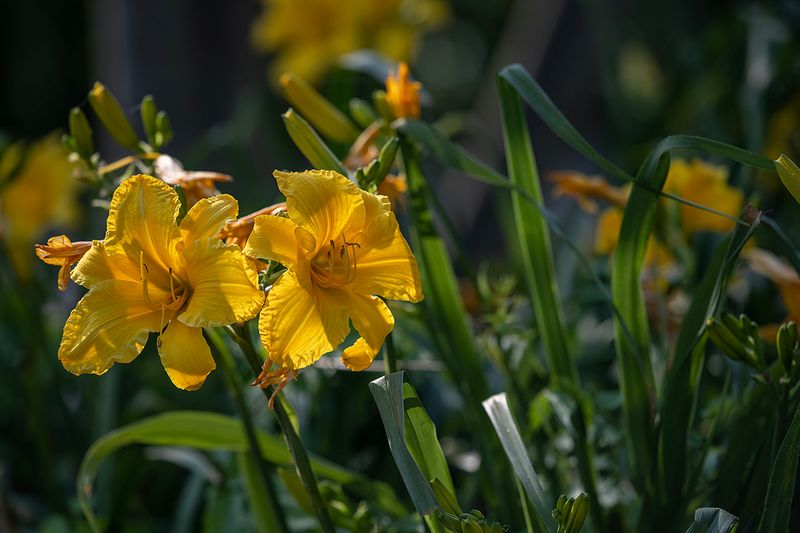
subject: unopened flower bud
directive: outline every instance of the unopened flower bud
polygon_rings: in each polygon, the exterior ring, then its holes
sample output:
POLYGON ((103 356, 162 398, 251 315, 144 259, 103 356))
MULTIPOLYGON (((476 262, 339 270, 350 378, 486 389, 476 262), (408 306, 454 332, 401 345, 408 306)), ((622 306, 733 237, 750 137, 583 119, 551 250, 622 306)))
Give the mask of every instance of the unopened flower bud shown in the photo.
POLYGON ((300 111, 315 128, 325 137, 335 142, 350 143, 357 137, 359 132, 349 118, 299 76, 289 73, 284 73, 280 78, 280 83, 290 104, 300 111))
POLYGON ((84 160, 89 160, 94 152, 93 141, 93 132, 85 115, 81 109, 75 107, 70 111, 69 122, 70 135, 74 145, 74 151, 80 155, 84 160))
POLYGON ((96 82, 88 96, 89 102, 92 108, 111 136, 122 146, 133 151, 140 151, 139 142, 139 138, 114 95, 100 82, 96 82))

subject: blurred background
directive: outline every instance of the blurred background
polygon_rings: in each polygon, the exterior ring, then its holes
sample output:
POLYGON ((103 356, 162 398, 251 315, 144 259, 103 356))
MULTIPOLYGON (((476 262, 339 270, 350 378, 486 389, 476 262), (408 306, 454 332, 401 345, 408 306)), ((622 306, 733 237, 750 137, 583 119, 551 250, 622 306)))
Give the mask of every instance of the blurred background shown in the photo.
MULTIPOLYGON (((0 24, 0 148, 24 139, 31 147, 67 127, 70 107, 88 108, 86 96, 95 79, 104 83, 133 117, 143 96, 150 93, 169 115, 175 135, 167 151, 188 169, 219 171, 235 177, 219 189, 238 197, 243 215, 278 200, 273 169, 303 170, 308 165, 286 135, 280 114, 288 108, 276 80, 287 70, 305 77, 343 110, 352 96, 367 98, 398 60, 408 61, 413 76, 424 85, 423 118, 452 133, 469 151, 497 168, 505 168, 494 75, 503 65, 521 63, 536 77, 555 103, 597 149, 631 173, 659 138, 672 133, 690 133, 714 138, 775 157, 781 152, 800 157, 800 3, 793 0, 741 1, 396 0, 339 2, 332 0, 155 1, 149 0, 4 0, 0 24)), ((94 440, 115 427, 170 409, 197 409, 233 413, 232 404, 215 372, 200 392, 186 393, 171 387, 151 345, 132 364, 115 366, 104 378, 69 375, 56 361, 61 326, 84 289, 72 285, 65 293, 55 291, 55 269, 35 261, 32 244, 64 231, 75 240, 99 239, 104 227, 104 211, 89 206, 87 192, 75 186, 63 190, 44 182, 13 197, 10 188, 0 189, 0 234, 4 237, 0 339, 0 531, 67 531, 85 528, 73 493, 79 459, 94 440), (36 216, 34 196, 46 190, 56 204, 74 196, 80 208, 61 206, 36 216)), ((225 456, 211 456, 219 476, 202 480, 201 490, 187 490, 194 470, 139 448, 118 453, 96 484, 95 503, 113 530, 218 530, 249 530, 242 488, 225 456)), ((287 390, 298 411, 306 444, 315 453, 403 489, 366 383, 378 376, 314 367, 287 390)), ((496 277, 516 274, 508 253, 506 194, 432 166, 436 191, 473 261, 496 277)), ((476 493, 475 459, 454 387, 438 371, 422 327, 400 315, 397 346, 405 358, 432 362, 414 381, 436 423, 466 500, 476 493)), ((531 116, 532 133, 541 173, 557 170, 597 171, 531 116)), ((592 255, 594 218, 581 212, 572 199, 553 199, 552 205, 579 246, 592 255)), ((758 176, 734 169, 730 181, 788 220, 798 213, 783 204, 774 183, 760 183, 758 176)), ((593 301, 572 260, 556 242, 558 271, 574 301, 593 301)), ((603 377, 613 353, 607 338, 585 364, 603 377)), ((110 162, 125 154, 96 126, 99 152, 110 162)), ((512 322, 523 330, 530 319, 529 303, 517 295, 512 322)), ((248 397, 264 428, 271 424, 260 394, 248 397)), ((518 368, 535 390, 540 367, 518 368)), ((493 384, 503 383, 503 374, 487 365, 493 384)), ((764 321, 784 311, 761 308, 764 321)), ((783 228, 797 240, 800 224, 783 228)), ((598 257, 598 273, 606 277, 608 266, 598 257)), ((476 328, 484 327, 488 317, 476 317, 476 328)))

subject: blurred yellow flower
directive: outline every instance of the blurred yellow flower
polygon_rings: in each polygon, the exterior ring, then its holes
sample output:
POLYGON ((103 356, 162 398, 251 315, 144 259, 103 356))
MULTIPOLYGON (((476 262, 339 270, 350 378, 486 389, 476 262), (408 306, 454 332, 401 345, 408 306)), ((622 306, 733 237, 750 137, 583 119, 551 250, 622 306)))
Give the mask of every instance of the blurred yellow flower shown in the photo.
POLYGON ((216 365, 200 328, 242 322, 254 317, 263 306, 264 294, 258 287, 256 271, 238 246, 225 244, 217 236, 227 220, 236 218, 238 204, 231 196, 222 195, 200 200, 178 224, 176 219, 181 209, 177 193, 161 180, 145 175, 136 175, 124 181, 116 190, 111 201, 105 240, 95 241, 73 270, 72 280, 90 289, 72 312, 65 326, 58 357, 67 370, 75 374, 104 374, 115 362, 128 363, 141 352, 150 332, 159 333, 157 345, 163 366, 175 386, 188 391, 199 388, 216 365))
POLYGON ((70 276, 70 272, 73 265, 75 265, 92 246, 92 242, 84 241, 72 242, 65 234, 48 238, 47 245, 35 244, 35 250, 37 257, 47 264, 60 266, 58 277, 58 289, 62 291, 66 290, 70 276))
POLYGON ((442 0, 355 0, 348 2, 333 0, 262 0, 264 10, 254 23, 251 32, 253 46, 260 51, 278 54, 272 65, 273 78, 282 72, 292 72, 312 83, 317 83, 340 56, 361 49, 371 49, 393 60, 409 60, 413 55, 423 31, 434 27, 448 16, 447 4, 442 0))
MULTIPOLYGON (((623 216, 623 209, 615 206, 608 208, 601 213, 598 221, 595 236, 595 252, 599 255, 611 255, 617 247, 623 216)), ((675 261, 668 248, 659 242, 655 237, 651 236, 648 241, 644 263, 647 267, 660 270, 666 270, 671 268, 675 265, 675 261)))
POLYGON ((395 323, 390 310, 377 294, 385 298, 417 302, 423 298, 416 261, 400 230, 387 198, 362 191, 351 181, 336 172, 312 170, 298 173, 274 172, 280 188, 287 200, 289 218, 267 215, 258 217, 244 251, 250 257, 278 261, 288 269, 272 287, 259 321, 260 336, 269 354, 258 382, 262 386, 283 381, 298 370, 313 363, 324 354, 335 349, 348 335, 350 319, 361 337, 343 352, 342 361, 351 370, 363 370, 370 365, 395 323), (273 363, 282 368, 270 373, 273 363))
POLYGON ((780 154, 788 154, 795 158, 798 154, 800 135, 800 92, 798 92, 781 108, 777 110, 769 120, 764 147, 764 152, 770 159, 777 159, 780 154))
POLYGON ((599 209, 595 199, 602 200, 617 206, 624 207, 629 195, 629 187, 617 187, 613 186, 600 176, 589 176, 575 171, 558 171, 549 173, 548 178, 555 183, 552 193, 553 197, 569 196, 575 198, 581 208, 587 213, 596 214, 599 209))
POLYGON ((396 118, 404 118, 408 117, 415 118, 420 118, 420 98, 419 93, 421 89, 421 83, 410 81, 409 76, 410 76, 408 66, 405 62, 401 62, 396 73, 391 73, 386 79, 386 99, 396 118))
POLYGON ((398 175, 388 174, 381 182, 378 187, 378 194, 385 196, 390 200, 392 210, 396 212, 405 206, 406 198, 406 194, 408 187, 406 176, 402 174, 398 175))
POLYGON ((22 143, 17 143, 7 148, 0 156, 0 235, 15 271, 23 278, 30 277, 34 255, 30 251, 44 231, 51 227, 68 226, 76 222, 78 211, 76 200, 79 183, 72 177, 73 166, 68 160, 68 153, 55 133, 31 144, 26 152, 22 143), (18 172, 10 174, 21 163, 18 172))
MULTIPOLYGON (((738 216, 743 207, 744 197, 742 191, 728 184, 728 167, 711 164, 695 158, 690 163, 682 159, 672 159, 669 171, 663 190, 685 199, 735 217, 738 216)), ((723 232, 732 231, 735 221, 680 203, 680 217, 682 229, 687 238, 699 231, 723 232)))
POLYGON ((800 323, 800 277, 794 269, 783 260, 768 251, 757 248, 753 248, 744 252, 745 258, 753 270, 775 283, 779 291, 788 315, 787 319, 800 323))

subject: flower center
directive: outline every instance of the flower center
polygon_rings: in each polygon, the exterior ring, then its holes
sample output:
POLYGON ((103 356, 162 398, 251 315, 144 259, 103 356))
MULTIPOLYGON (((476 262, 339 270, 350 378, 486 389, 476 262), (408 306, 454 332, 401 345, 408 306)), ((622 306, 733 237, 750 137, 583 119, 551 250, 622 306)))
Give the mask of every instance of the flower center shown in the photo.
POLYGON ((350 283, 355 279, 357 267, 357 259, 356 250, 361 248, 359 243, 347 241, 343 234, 341 240, 337 242, 331 239, 328 247, 322 249, 312 261, 311 270, 311 275, 313 282, 322 287, 338 288, 350 283))
POLYGON ((148 306, 155 309, 160 309, 162 314, 162 324, 161 329, 163 330, 165 315, 167 311, 177 311, 185 304, 188 299, 190 292, 180 278, 174 274, 171 266, 168 270, 169 290, 169 294, 159 302, 152 300, 149 288, 149 269, 144 260, 143 252, 140 251, 140 278, 142 285, 143 297, 148 306))

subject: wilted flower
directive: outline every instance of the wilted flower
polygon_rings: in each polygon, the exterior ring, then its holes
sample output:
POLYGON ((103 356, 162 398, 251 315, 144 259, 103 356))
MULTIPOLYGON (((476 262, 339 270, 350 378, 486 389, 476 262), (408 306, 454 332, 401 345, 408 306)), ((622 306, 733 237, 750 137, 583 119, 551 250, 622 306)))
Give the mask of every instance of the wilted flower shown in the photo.
POLYGON ((224 241, 229 244, 235 244, 243 249, 253 229, 256 217, 263 215, 276 215, 286 210, 286 202, 281 202, 264 208, 235 220, 229 220, 221 230, 219 236, 224 241))
POLYGON ((219 195, 220 191, 216 187, 216 183, 234 181, 231 176, 215 172, 205 171, 186 171, 178 160, 162 153, 154 162, 154 172, 166 183, 173 186, 180 186, 186 197, 187 203, 191 207, 201 199, 219 195))
POLYGON ((158 350, 163 365, 175 386, 190 391, 199 388, 216 365, 200 328, 242 322, 254 317, 263 306, 264 294, 258 287, 256 271, 237 246, 224 244, 217 236, 226 221, 237 216, 238 205, 232 197, 223 195, 201 200, 191 208, 179 224, 180 203, 177 193, 162 181, 150 176, 136 175, 124 181, 116 190, 111 201, 105 240, 95 241, 73 270, 72 280, 90 289, 72 312, 65 326, 58 357, 67 370, 75 374, 104 374, 115 362, 128 363, 141 352, 150 332, 158 332, 158 350))
POLYGON ((551 172, 548 176, 551 181, 555 183, 552 193, 554 197, 569 196, 575 198, 581 208, 588 213, 595 215, 598 211, 598 205, 595 199, 604 201, 620 207, 625 207, 629 194, 629 188, 616 187, 611 185, 602 176, 589 176, 575 171, 560 171, 558 172, 551 172))
POLYGON ((35 250, 37 257, 47 264, 60 266, 58 277, 58 289, 62 291, 66 290, 70 276, 70 272, 73 265, 75 265, 92 246, 92 242, 85 241, 71 242, 69 238, 65 235, 60 235, 49 238, 46 245, 38 244, 35 245, 35 250))
POLYGON ((800 322, 800 277, 794 269, 783 260, 766 250, 758 248, 753 248, 745 251, 744 256, 752 269, 759 274, 769 279, 777 286, 787 312, 789 320, 800 322))

